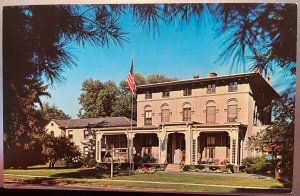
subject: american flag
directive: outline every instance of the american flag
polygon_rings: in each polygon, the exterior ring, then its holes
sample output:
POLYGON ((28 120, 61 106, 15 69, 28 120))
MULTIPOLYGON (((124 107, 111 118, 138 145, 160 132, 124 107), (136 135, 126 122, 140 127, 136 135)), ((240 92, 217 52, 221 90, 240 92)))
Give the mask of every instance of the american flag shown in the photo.
POLYGON ((128 75, 127 81, 127 85, 131 93, 134 93, 136 91, 136 87, 135 82, 133 70, 133 58, 132 61, 130 71, 128 75))

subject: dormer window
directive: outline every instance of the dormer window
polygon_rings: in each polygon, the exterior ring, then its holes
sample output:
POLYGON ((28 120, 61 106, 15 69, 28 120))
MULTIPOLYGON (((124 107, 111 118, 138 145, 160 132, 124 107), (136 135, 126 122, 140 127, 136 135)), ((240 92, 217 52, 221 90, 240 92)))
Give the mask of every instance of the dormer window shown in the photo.
POLYGON ((183 96, 191 96, 192 94, 192 89, 188 87, 184 89, 183 92, 183 96))
POLYGON ((152 99, 152 92, 148 91, 145 93, 145 99, 152 99))
POLYGON ((236 82, 230 82, 228 88, 228 92, 237 92, 238 87, 238 83, 236 82))
POLYGON ((162 92, 162 97, 165 98, 170 96, 170 92, 169 89, 167 89, 162 92))
POLYGON ((209 84, 207 87, 207 94, 211 94, 216 92, 216 84, 209 84))

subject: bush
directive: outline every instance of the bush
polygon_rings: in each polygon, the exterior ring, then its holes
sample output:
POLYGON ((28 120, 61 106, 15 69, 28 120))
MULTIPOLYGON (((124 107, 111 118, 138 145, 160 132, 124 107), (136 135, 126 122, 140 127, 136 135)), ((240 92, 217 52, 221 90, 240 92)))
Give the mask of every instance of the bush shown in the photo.
POLYGON ((242 160, 242 167, 244 172, 249 173, 266 175, 269 174, 274 174, 275 170, 275 166, 274 161, 270 160, 267 159, 266 156, 262 156, 262 157, 257 156, 255 157, 248 157, 242 160))
POLYGON ((182 169, 184 171, 190 171, 190 165, 184 165, 182 169))
POLYGON ((56 160, 55 167, 67 167, 67 164, 65 160, 61 159, 57 161, 56 160))
POLYGON ((195 168, 201 170, 205 168, 205 166, 203 165, 195 165, 195 168))
POLYGON ((234 173, 234 165, 228 164, 226 166, 226 170, 232 172, 230 173, 234 173))
POLYGON ((90 167, 90 168, 95 166, 97 162, 96 161, 95 159, 89 159, 87 163, 87 166, 90 167))
POLYGON ((219 170, 219 167, 217 166, 209 166, 209 170, 214 171, 219 170))

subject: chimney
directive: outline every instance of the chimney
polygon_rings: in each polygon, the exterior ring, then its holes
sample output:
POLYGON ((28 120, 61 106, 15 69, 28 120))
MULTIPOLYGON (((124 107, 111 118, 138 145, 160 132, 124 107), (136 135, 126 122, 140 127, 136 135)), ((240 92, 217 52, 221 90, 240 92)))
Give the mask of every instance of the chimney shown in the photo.
POLYGON ((208 74, 208 77, 216 77, 218 75, 214 72, 212 72, 208 74))
POLYGON ((195 75, 194 74, 193 79, 199 79, 199 75, 195 75))

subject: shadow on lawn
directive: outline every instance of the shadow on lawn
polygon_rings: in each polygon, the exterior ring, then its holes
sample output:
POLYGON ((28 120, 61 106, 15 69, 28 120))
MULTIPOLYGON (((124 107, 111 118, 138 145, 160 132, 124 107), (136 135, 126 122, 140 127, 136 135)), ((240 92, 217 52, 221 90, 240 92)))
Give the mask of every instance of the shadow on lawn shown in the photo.
MULTIPOLYGON (((71 172, 65 173, 67 172, 51 175, 51 177, 67 178, 71 178, 94 179, 109 178, 111 174, 110 171, 101 169, 83 169, 75 172, 71 172)), ((116 170, 112 173, 114 177, 119 176, 125 176, 129 175, 129 171, 127 170, 116 170)))
MULTIPOLYGON (((252 194, 257 193, 291 193, 292 189, 260 189, 244 188, 237 188, 236 187, 235 192, 242 193, 254 193, 252 194)), ((277 187, 271 187, 274 188, 279 188, 277 187)))
MULTIPOLYGON (((66 178, 71 178, 69 182, 73 181, 71 179, 73 178, 78 180, 79 179, 97 179, 110 178, 110 171, 106 170, 93 169, 91 168, 89 169, 82 169, 78 171, 74 172, 67 172, 59 173, 51 175, 47 178, 38 178, 22 180, 24 182, 30 184, 37 184, 50 185, 54 185, 60 183, 57 179, 66 178)), ((113 177, 122 176, 128 176, 130 171, 126 170, 115 170, 113 173, 113 177)), ((68 180, 64 180, 64 183, 68 183, 68 180)))

